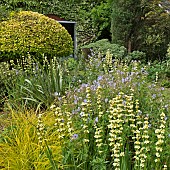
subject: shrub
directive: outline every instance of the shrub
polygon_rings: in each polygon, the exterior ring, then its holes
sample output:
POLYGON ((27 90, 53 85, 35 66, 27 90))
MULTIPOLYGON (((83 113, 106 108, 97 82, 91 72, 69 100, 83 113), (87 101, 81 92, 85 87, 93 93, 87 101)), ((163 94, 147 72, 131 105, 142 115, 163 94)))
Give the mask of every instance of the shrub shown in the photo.
POLYGON ((50 57, 51 55, 55 55, 58 57, 67 56, 71 54, 73 49, 73 45, 71 37, 65 28, 60 24, 56 21, 36 12, 28 11, 21 11, 17 13, 15 12, 11 13, 9 19, 0 23, 0 60, 5 60, 17 58, 22 55, 21 54, 29 52, 38 56, 42 54, 46 54, 50 57), (7 55, 8 53, 8 57, 7 59, 7 55))
POLYGON ((108 50, 109 50, 112 55, 113 53, 113 57, 119 59, 125 56, 126 48, 117 44, 111 44, 108 39, 104 39, 97 41, 94 43, 90 43, 89 45, 83 46, 82 50, 83 49, 91 49, 93 52, 98 53, 98 52, 102 54, 103 55, 105 55, 108 50))
POLYGON ((139 60, 143 62, 145 62, 146 56, 146 54, 144 52, 140 51, 134 51, 130 53, 129 53, 127 57, 127 60, 131 61, 132 60, 139 60))

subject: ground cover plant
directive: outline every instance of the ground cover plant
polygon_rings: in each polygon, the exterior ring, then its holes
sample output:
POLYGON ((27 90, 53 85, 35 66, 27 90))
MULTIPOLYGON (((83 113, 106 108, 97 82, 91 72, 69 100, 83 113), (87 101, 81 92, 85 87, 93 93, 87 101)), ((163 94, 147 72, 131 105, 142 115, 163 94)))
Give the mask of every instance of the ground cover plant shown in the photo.
MULTIPOLYGON (((41 87, 34 96, 31 90, 36 81, 32 81, 32 85, 27 87, 26 93, 20 93, 20 104, 25 106, 25 101, 29 102, 29 108, 24 106, 21 112, 15 109, 16 121, 22 119, 18 124, 13 119, 15 128, 4 128, 4 132, 1 136, 1 149, 0 151, 7 160, 13 160, 8 165, 2 160, 2 169, 12 168, 14 159, 10 157, 5 151, 6 146, 10 149, 12 153, 21 153, 22 146, 29 139, 22 135, 24 130, 24 126, 34 127, 34 138, 38 142, 45 142, 52 133, 52 144, 48 143, 42 153, 46 157, 47 163, 39 162, 40 169, 46 169, 46 165, 50 169, 66 169, 70 170, 81 169, 97 169, 106 170, 114 169, 118 170, 131 169, 139 170, 144 169, 153 169, 160 170, 169 168, 170 157, 169 153, 170 149, 169 125, 170 107, 169 88, 159 86, 159 73, 157 73, 153 79, 148 81, 148 69, 151 65, 144 65, 138 61, 131 61, 130 64, 123 60, 114 59, 108 50, 104 59, 100 54, 92 54, 87 61, 75 61, 72 59, 62 61, 62 79, 67 80, 64 85, 66 87, 63 93, 58 93, 61 91, 53 90, 51 92, 53 99, 46 98, 44 103, 48 103, 48 107, 37 107, 43 101, 39 100, 30 103, 34 99, 39 99, 47 94, 41 87), (13 135, 17 133, 21 135, 16 136, 26 138, 25 142, 21 138, 20 147, 15 147, 11 144, 16 143, 16 139, 13 135), (32 100, 25 100, 25 94, 32 96, 32 100), (5 135, 9 136, 10 140, 3 140, 5 135), (60 154, 61 158, 56 161, 57 158, 56 154, 60 154), (36 104, 36 108, 33 112, 29 109, 35 108, 36 104), (25 111, 26 108, 28 109, 27 115, 25 111), (25 122, 23 126, 22 125, 21 121, 25 122), (60 149, 53 149, 54 146, 60 149)), ((24 169, 31 168, 33 163, 36 170, 37 155, 35 155, 33 160, 28 160, 32 165, 22 165, 24 169)), ((8 112, 13 112, 12 100, 6 100, 6 105, 12 107, 8 112)), ((31 71, 26 77, 22 77, 23 80, 32 80, 31 71)), ((57 71, 58 62, 51 62, 56 65, 52 68, 57 71)), ((36 154, 38 151, 33 146, 32 151, 36 154)), ((14 87, 21 90, 20 85, 14 87)), ((46 90, 50 86, 44 86, 46 90)), ((24 134, 30 134, 26 130, 24 134)), ((44 74, 37 74, 38 77, 44 74)), ((23 88, 27 84, 22 84, 23 88)), ((30 157, 34 153, 29 153, 30 157)), ((50 71, 48 76, 49 78, 51 74, 50 71)))

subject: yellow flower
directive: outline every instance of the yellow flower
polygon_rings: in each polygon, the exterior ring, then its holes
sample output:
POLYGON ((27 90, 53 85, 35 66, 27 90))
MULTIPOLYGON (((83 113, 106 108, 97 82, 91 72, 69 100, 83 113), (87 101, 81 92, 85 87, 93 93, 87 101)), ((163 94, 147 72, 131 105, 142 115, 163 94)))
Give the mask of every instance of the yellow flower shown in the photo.
POLYGON ((144 164, 142 163, 140 163, 140 167, 144 168, 144 164))
POLYGON ((114 167, 119 166, 119 164, 114 162, 113 165, 114 167))
MULTIPOLYGON (((95 146, 100 147, 102 146, 102 143, 100 143, 95 146)), ((99 152, 100 152, 100 151, 99 150, 99 152)))
POLYGON ((160 147, 156 147, 156 151, 158 151, 162 152, 163 149, 160 147))
POLYGON ((160 133, 160 129, 156 129, 155 131, 156 135, 158 133, 160 133))
POLYGON ((136 149, 140 149, 140 146, 139 145, 135 145, 134 148, 136 149))
POLYGON ((121 151, 120 156, 124 156, 125 154, 126 153, 122 152, 121 151))
POLYGON ((134 142, 136 145, 140 145, 140 141, 136 141, 134 142))
POLYGON ((145 139, 144 144, 149 144, 151 142, 147 140, 146 141, 145 139))
POLYGON ((156 153, 156 157, 160 157, 160 155, 157 151, 156 153))
POLYGON ((87 142, 88 144, 89 140, 88 139, 84 139, 85 144, 87 142))

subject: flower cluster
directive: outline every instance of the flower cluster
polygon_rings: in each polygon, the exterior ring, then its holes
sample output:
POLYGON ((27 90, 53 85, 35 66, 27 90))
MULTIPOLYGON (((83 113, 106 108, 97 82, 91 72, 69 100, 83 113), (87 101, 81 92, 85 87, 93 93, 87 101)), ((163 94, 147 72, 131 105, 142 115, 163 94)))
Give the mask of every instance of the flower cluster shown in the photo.
POLYGON ((165 136, 165 132, 166 120, 166 116, 164 112, 163 111, 160 115, 161 119, 160 122, 160 126, 159 128, 155 130, 155 134, 156 134, 158 141, 157 139, 156 146, 156 157, 155 162, 159 162, 160 160, 161 155, 160 154, 162 153, 163 149, 162 144, 163 146, 165 136))
POLYGON ((134 105, 133 107, 133 94, 129 95, 125 95, 125 101, 123 101, 124 103, 124 107, 126 111, 125 114, 126 120, 125 121, 129 122, 130 126, 130 127, 132 130, 132 132, 135 126, 135 115, 133 109, 134 105))
POLYGON ((55 110, 54 114, 55 118, 55 123, 54 125, 57 129, 58 134, 59 132, 59 139, 63 139, 65 135, 66 130, 64 121, 65 121, 60 107, 56 107, 55 110))
POLYGON ((89 136, 88 138, 89 134, 89 128, 88 130, 89 120, 90 118, 92 113, 91 102, 91 93, 90 95, 91 90, 90 87, 87 86, 86 89, 86 96, 87 100, 82 102, 82 105, 81 103, 82 109, 81 107, 82 113, 81 111, 80 115, 82 118, 83 123, 82 126, 84 128, 82 128, 84 135, 84 141, 85 143, 89 142, 89 136))
POLYGON ((112 58, 113 55, 109 52, 111 51, 107 51, 106 54, 105 60, 106 64, 107 65, 104 65, 105 72, 106 71, 110 70, 111 71, 113 69, 112 58), (108 67, 108 69, 106 68, 105 67, 108 67))
POLYGON ((122 114, 124 110, 123 105, 123 101, 122 97, 123 93, 119 93, 116 97, 111 100, 110 101, 109 113, 110 113, 108 117, 109 117, 109 123, 108 127, 110 130, 109 135, 109 139, 108 139, 110 143, 109 144, 112 153, 111 157, 113 158, 113 166, 114 166, 116 170, 120 170, 120 157, 123 156, 124 156, 124 152, 121 152, 121 148, 123 144, 122 134, 123 130, 123 114, 122 114))
POLYGON ((134 155, 135 161, 135 167, 139 168, 140 166, 140 169, 144 169, 145 167, 145 163, 147 159, 147 154, 149 150, 149 145, 150 141, 149 140, 149 136, 148 132, 149 124, 148 117, 146 116, 143 121, 143 119, 141 113, 141 111, 139 109, 139 100, 136 100, 135 103, 135 107, 136 113, 135 117, 136 121, 136 124, 135 124, 133 129, 134 135, 133 139, 135 139, 134 143, 135 153, 135 157, 134 155))
POLYGON ((62 139, 66 136, 69 136, 69 138, 72 138, 74 134, 74 131, 72 119, 72 115, 68 110, 67 102, 65 98, 65 96, 62 97, 63 101, 63 105, 62 103, 63 108, 59 107, 54 106, 56 105, 51 106, 51 110, 53 108, 55 108, 54 117, 55 115, 55 123, 54 125, 57 129, 58 134, 59 132, 59 138, 62 139))
POLYGON ((144 120, 144 122, 142 130, 142 134, 141 138, 142 138, 140 154, 140 165, 139 165, 141 169, 143 168, 144 170, 146 160, 147 158, 147 153, 150 151, 149 146, 150 141, 149 140, 149 136, 148 132, 149 124, 148 117, 145 117, 144 120))
POLYGON ((101 86, 98 86, 96 93, 97 95, 97 104, 98 114, 98 118, 97 116, 94 122, 95 133, 94 137, 95 139, 96 145, 98 148, 99 155, 101 153, 102 153, 101 147, 103 144, 102 140, 104 139, 102 139, 103 135, 103 127, 101 123, 102 123, 103 114, 101 102, 101 88, 102 90, 101 86))
POLYGON ((134 145, 135 153, 135 157, 134 155, 135 161, 135 167, 138 167, 139 166, 141 151, 141 142, 140 141, 141 137, 141 133, 139 129, 138 128, 135 132, 135 137, 132 138, 135 139, 134 145))
POLYGON ((38 116, 38 122, 37 127, 38 133, 37 131, 38 138, 40 145, 42 144, 45 136, 45 132, 44 125, 42 119, 43 114, 41 113, 39 113, 38 116))

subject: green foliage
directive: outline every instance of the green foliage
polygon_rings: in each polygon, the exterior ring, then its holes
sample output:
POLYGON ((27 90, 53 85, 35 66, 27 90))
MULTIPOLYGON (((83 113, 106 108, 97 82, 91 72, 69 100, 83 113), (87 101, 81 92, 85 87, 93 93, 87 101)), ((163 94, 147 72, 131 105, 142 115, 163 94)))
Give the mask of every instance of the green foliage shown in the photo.
POLYGON ((170 85, 170 67, 169 60, 165 60, 167 61, 159 62, 156 61, 152 63, 151 64, 148 68, 147 70, 148 72, 148 78, 150 81, 154 81, 156 78, 157 75, 157 81, 162 85, 160 86, 168 87, 169 89, 170 85))
POLYGON ((0 22, 1 22, 7 19, 9 14, 9 13, 10 12, 6 11, 6 7, 1 5, 0 3, 0 22))
POLYGON ((76 70, 78 63, 74 58, 68 58, 67 61, 66 59, 64 63, 66 67, 69 71, 76 70))
MULTIPOLYGON (((161 4, 161 0, 154 0, 156 1, 151 2, 153 1, 148 2, 146 9, 147 12, 145 13, 143 31, 142 36, 143 34, 143 40, 141 48, 147 55, 147 58, 151 60, 153 60, 157 59, 161 61, 163 61, 165 58, 167 47, 170 41, 170 17, 169 13, 166 12, 166 8, 162 8, 158 5, 161 4)), ((168 1, 167 4, 169 3, 168 1)))
POLYGON ((51 1, 51 0, 42 1, 32 0, 26 2, 22 0, 2 0, 1 3, 4 10, 2 10, 4 14, 9 11, 27 10, 35 11, 44 14, 50 14, 52 13, 58 16, 67 20, 72 20, 77 22, 76 26, 77 34, 77 42, 80 47, 83 45, 88 44, 97 40, 110 37, 110 33, 112 35, 113 43, 120 44, 126 47, 130 52, 136 50, 145 52, 147 60, 161 59, 165 57, 166 49, 169 42, 170 35, 169 30, 169 14, 165 12, 165 9, 159 7, 160 0, 149 1, 145 0, 139 0, 135 1, 131 0, 126 1, 110 0, 94 0, 96 1, 86 0, 81 1, 79 0, 71 0, 67 1, 63 0, 62 1, 56 0, 51 1))
POLYGON ((141 0, 133 1, 134 0, 122 1, 115 0, 113 1, 109 1, 111 5, 112 10, 111 19, 111 24, 112 42, 117 43, 123 45, 127 48, 129 52, 136 50, 142 51, 146 53, 146 60, 153 60, 157 59, 161 60, 165 57, 167 46, 170 40, 169 26, 170 18, 169 14, 164 9, 159 7, 160 0, 150 1, 141 0))
POLYGON ((147 55, 143 52, 139 51, 134 51, 130 53, 129 53, 127 57, 128 58, 126 59, 131 61, 132 60, 136 60, 140 61, 145 62, 146 56, 147 55))
POLYGON ((101 53, 101 55, 105 55, 108 50, 109 50, 111 54, 112 54, 114 58, 119 59, 123 58, 124 57, 126 52, 126 48, 117 44, 112 44, 108 41, 110 40, 104 39, 100 40, 99 40, 93 43, 91 43, 85 46, 83 46, 83 48, 87 48, 92 49, 93 52, 96 53, 101 53))
POLYGON ((125 46, 130 52, 131 50, 129 46, 132 40, 133 41, 134 41, 141 25, 143 23, 141 20, 142 11, 141 6, 140 7, 141 2, 140 0, 134 1, 132 0, 124 1, 112 0, 114 1, 110 1, 112 10, 111 19, 111 25, 112 41, 113 43, 117 43, 125 46))
POLYGON ((73 47, 73 45, 71 37, 68 33, 66 29, 59 24, 58 22, 43 15, 35 12, 27 11, 20 11, 22 12, 15 13, 11 13, 11 16, 9 20, 1 22, 0 25, 0 44, 1 60, 18 59, 22 54, 26 54, 28 52, 32 53, 38 56, 39 55, 44 54, 49 55, 50 58, 52 54, 58 57, 67 56, 72 53, 73 47))
POLYGON ((94 28, 98 28, 96 35, 98 40, 98 38, 103 39, 101 38, 99 37, 111 38, 110 30, 111 22, 110 23, 111 17, 110 19, 111 15, 110 16, 111 12, 111 8, 108 2, 106 1, 108 0, 106 0, 102 2, 98 5, 94 6, 91 12, 92 22, 94 28))
MULTIPOLYGON (((62 70, 61 65, 57 62, 56 58, 51 60, 51 62, 49 62, 46 58, 42 61, 45 63, 41 65, 37 62, 32 61, 29 65, 25 66, 24 70, 23 72, 23 68, 19 65, 16 65, 10 73, 11 75, 11 79, 7 80, 9 79, 4 80, 4 84, 6 88, 8 101, 9 105, 14 109, 32 108, 36 109, 43 108, 49 108, 57 95, 61 94, 64 90, 63 85, 62 70)), ((6 75, 6 72, 2 73, 6 75)))
POLYGON ((77 32, 77 40, 79 45, 83 45, 95 39, 96 39, 97 32, 97 28, 93 25, 92 21, 91 12, 92 8, 96 6, 101 3, 101 0, 94 0, 96 1, 86 0, 81 1, 79 0, 68 0, 70 1, 62 0, 50 0, 42 1, 44 0, 39 1, 35 0, 26 1, 26 2, 22 0, 13 0, 7 1, 9 0, 3 0, 1 3, 4 8, 5 8, 6 12, 9 11, 9 12, 14 11, 22 10, 27 11, 33 11, 44 14, 54 14, 69 21, 75 21, 77 22, 76 26, 77 32))
POLYGON ((168 46, 167 53, 167 57, 169 61, 170 59, 170 43, 168 46))
POLYGON ((11 83, 15 82, 16 76, 16 71, 14 70, 10 70, 10 64, 7 62, 0 62, 0 110, 2 109, 5 102, 7 98, 7 90, 5 86, 5 83, 8 82, 7 84, 13 84, 11 83))

